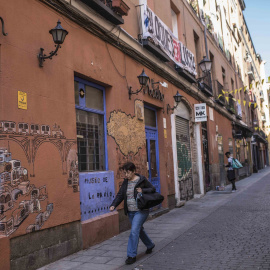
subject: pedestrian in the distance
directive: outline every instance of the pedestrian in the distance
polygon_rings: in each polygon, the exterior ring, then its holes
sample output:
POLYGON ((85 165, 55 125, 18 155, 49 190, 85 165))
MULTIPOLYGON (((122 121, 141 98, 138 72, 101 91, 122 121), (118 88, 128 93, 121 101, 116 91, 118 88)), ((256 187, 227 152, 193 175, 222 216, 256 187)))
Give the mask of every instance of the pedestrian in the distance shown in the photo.
POLYGON ((238 189, 236 189, 235 180, 236 179, 235 175, 235 171, 232 166, 232 163, 233 157, 232 157, 230 152, 226 152, 225 155, 228 159, 228 163, 225 167, 229 168, 228 169, 227 172, 227 176, 228 180, 232 183, 232 192, 234 192, 238 189))
POLYGON ((137 208, 136 200, 137 196, 139 196, 144 193, 155 193, 155 187, 143 176, 136 173, 136 166, 131 162, 127 162, 119 169, 123 171, 125 175, 125 178, 120 189, 110 207, 110 211, 113 211, 124 199, 124 209, 125 215, 128 215, 131 225, 131 231, 129 237, 127 249, 127 258, 125 262, 127 264, 133 264, 136 260, 137 250, 139 241, 139 237, 147 248, 145 253, 150 254, 155 246, 155 245, 149 237, 145 231, 143 225, 147 218, 149 214, 149 209, 141 210, 137 208))

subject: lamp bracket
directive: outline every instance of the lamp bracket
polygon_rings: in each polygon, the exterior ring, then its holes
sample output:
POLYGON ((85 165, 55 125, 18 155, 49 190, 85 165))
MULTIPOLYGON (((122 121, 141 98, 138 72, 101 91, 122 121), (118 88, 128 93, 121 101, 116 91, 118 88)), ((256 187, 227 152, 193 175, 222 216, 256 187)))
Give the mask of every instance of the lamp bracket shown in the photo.
POLYGON ((0 17, 0 19, 2 23, 2 34, 5 36, 9 35, 7 34, 9 33, 5 33, 4 26, 4 21, 2 17, 0 17))
POLYGON ((149 93, 148 94, 148 95, 161 101, 165 100, 164 99, 164 93, 163 95, 159 89, 159 86, 160 82, 154 82, 154 81, 152 78, 150 84, 148 81, 147 85, 141 87, 140 89, 133 92, 131 89, 132 89, 132 86, 128 87, 129 99, 131 99, 131 95, 133 94, 137 94, 143 90, 143 94, 149 93), (151 83, 151 87, 150 85, 151 83))
POLYGON ((143 87, 142 85, 140 89, 135 91, 136 92, 132 92, 131 88, 132 89, 131 85, 129 88, 128 86, 129 99, 131 99, 131 95, 133 94, 137 94, 136 95, 140 92, 142 91, 143 87))
POLYGON ((176 106, 172 107, 168 104, 167 105, 167 113, 168 115, 171 109, 172 111, 176 108, 178 104, 176 106))
POLYGON ((58 54, 57 53, 57 52, 59 48, 61 48, 60 44, 56 45, 55 44, 56 48, 55 51, 51 51, 49 55, 48 56, 42 52, 44 52, 44 49, 42 48, 40 48, 40 52, 37 57, 38 57, 39 61, 39 66, 42 67, 43 67, 43 63, 45 60, 46 59, 52 59, 53 56, 58 54))

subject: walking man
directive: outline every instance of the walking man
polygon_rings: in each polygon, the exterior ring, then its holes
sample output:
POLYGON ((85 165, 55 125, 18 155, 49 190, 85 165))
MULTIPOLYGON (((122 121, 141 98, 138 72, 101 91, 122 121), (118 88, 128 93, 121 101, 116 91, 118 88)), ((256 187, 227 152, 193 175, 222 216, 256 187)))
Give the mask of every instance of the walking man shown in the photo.
POLYGON ((227 172, 227 176, 228 180, 232 183, 232 192, 235 192, 237 190, 235 185, 235 181, 236 177, 235 176, 235 172, 232 166, 232 163, 233 157, 232 157, 230 152, 226 152, 225 155, 228 159, 228 165, 224 166, 228 168, 227 172))

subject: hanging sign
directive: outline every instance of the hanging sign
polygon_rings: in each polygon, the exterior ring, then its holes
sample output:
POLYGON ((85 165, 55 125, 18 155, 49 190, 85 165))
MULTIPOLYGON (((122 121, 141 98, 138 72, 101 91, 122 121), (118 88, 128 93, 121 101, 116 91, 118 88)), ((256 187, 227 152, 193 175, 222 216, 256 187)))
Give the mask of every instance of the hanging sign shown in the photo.
POLYGON ((195 116, 195 122, 200 122, 207 121, 207 120, 206 103, 203 103, 199 104, 194 104, 195 116))
POLYGON ((197 75, 196 70, 196 66, 194 57, 193 53, 186 48, 173 34, 169 27, 146 5, 142 5, 142 14, 145 14, 142 17, 142 35, 143 39, 151 38, 154 42, 157 45, 179 66, 194 75, 197 75))
POLYGON ((27 110, 27 93, 20 91, 18 91, 18 108, 21 109, 27 110))

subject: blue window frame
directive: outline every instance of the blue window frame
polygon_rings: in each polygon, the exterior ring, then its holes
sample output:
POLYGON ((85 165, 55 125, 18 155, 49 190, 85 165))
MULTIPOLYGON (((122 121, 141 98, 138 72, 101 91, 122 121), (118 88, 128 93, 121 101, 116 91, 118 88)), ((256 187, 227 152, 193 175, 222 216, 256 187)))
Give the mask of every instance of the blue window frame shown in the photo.
POLYGON ((103 171, 108 170, 107 148, 106 112, 105 89, 104 87, 77 77, 74 80, 76 119, 77 136, 79 172, 98 171, 103 171))

